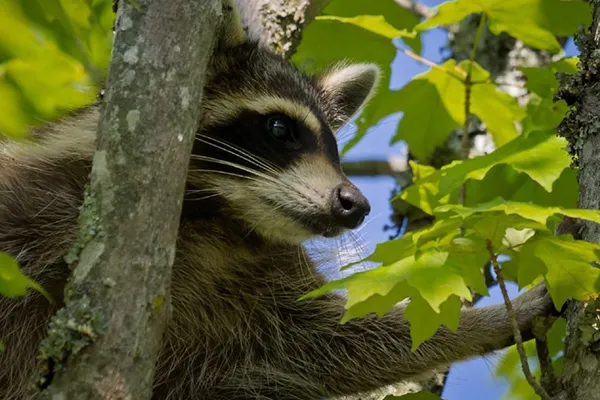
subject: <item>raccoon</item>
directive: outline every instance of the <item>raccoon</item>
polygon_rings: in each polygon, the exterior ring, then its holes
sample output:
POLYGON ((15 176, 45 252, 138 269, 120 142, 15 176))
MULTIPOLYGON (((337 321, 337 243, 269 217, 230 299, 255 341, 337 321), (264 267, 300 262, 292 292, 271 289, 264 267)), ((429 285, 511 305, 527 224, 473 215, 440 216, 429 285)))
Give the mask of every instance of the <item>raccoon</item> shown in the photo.
MULTIPOLYGON (((514 343, 511 326, 503 306, 463 310, 457 333, 443 328, 412 353, 409 325, 403 317, 403 306, 398 306, 383 317, 368 316, 341 324, 345 299, 334 292, 311 300, 298 301, 300 296, 326 283, 301 243, 316 236, 333 237, 358 227, 370 210, 369 202, 342 172, 335 134, 372 96, 379 77, 378 67, 368 64, 337 64, 326 71, 310 76, 246 37, 234 10, 228 14, 209 68, 202 105, 203 111, 191 157, 172 279, 173 312, 158 361, 153 400, 211 399, 314 400, 374 390, 458 361, 492 352, 514 343)), ((100 113, 96 104, 32 132, 31 141, 15 143, 7 141, 0 143, 0 250, 13 254, 27 274, 42 285, 59 303, 53 306, 35 291, 20 300, 0 299, 0 338, 6 343, 6 351, 0 354, 0 398, 7 400, 28 400, 28 379, 36 373, 36 353, 51 316, 62 301, 69 270, 63 259, 77 231, 77 221, 95 147, 95 132, 100 113)), ((514 305, 520 329, 528 333, 534 317, 549 315, 554 309, 543 285, 517 298, 514 305)))

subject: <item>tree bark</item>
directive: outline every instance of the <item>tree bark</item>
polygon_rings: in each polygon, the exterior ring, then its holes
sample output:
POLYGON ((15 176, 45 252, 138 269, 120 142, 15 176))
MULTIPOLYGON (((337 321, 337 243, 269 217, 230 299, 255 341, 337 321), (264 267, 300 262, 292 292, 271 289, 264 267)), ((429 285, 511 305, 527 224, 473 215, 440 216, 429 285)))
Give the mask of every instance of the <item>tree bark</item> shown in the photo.
POLYGON ((236 0, 240 13, 241 18, 251 39, 256 40, 269 47, 278 54, 288 58, 293 54, 300 41, 303 28, 313 20, 331 0, 236 0))
MULTIPOLYGON (((598 122, 600 115, 600 21, 600 0, 591 0, 594 12, 592 26, 578 34, 575 39, 580 52, 580 70, 577 74, 564 76, 557 97, 565 100, 571 107, 571 111, 559 127, 558 133, 569 141, 568 150, 574 155, 579 168, 579 208, 600 210, 600 126, 598 122)), ((600 299, 583 303, 571 302, 566 312, 567 324, 567 334, 565 340, 564 366, 561 381, 562 392, 555 398, 563 400, 600 400, 600 299)), ((584 221, 575 224, 562 223, 564 233, 570 233, 587 241, 600 243, 600 224, 584 221)))
POLYGON ((150 399, 155 365, 169 309, 170 280, 189 157, 200 114, 205 71, 213 47, 214 33, 221 16, 221 2, 217 0, 124 0, 119 3, 114 42, 90 183, 82 211, 81 234, 70 257, 76 266, 67 292, 65 308, 60 311, 73 317, 68 322, 55 317, 47 345, 60 342, 61 323, 78 324, 78 315, 91 315, 95 325, 79 327, 83 338, 90 342, 85 349, 68 360, 68 368, 58 367, 51 383, 41 396, 53 399, 150 399))

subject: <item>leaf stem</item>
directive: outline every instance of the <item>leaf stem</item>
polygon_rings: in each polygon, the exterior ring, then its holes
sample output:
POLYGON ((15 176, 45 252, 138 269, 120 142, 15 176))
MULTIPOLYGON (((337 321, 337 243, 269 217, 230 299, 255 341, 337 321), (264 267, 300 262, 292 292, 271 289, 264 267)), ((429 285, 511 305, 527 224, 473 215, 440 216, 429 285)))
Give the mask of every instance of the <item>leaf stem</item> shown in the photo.
POLYGON ((505 282, 497 257, 490 240, 487 240, 487 247, 497 280, 502 293, 508 316, 512 326, 517 351, 520 359, 523 372, 527 381, 541 399, 546 400, 551 400, 551 398, 535 379, 532 374, 528 364, 527 358, 517 320, 511 301, 509 297, 505 282))
MULTIPOLYGON (((469 132, 469 124, 471 100, 472 78, 473 65, 481 38, 483 29, 486 21, 486 14, 482 12, 470 56, 470 60, 464 84, 465 84, 465 90, 464 119, 463 132, 461 140, 461 160, 465 160, 469 158, 470 149, 469 132)), ((459 203, 465 206, 466 200, 466 185, 464 184, 460 187, 459 198, 459 203)))

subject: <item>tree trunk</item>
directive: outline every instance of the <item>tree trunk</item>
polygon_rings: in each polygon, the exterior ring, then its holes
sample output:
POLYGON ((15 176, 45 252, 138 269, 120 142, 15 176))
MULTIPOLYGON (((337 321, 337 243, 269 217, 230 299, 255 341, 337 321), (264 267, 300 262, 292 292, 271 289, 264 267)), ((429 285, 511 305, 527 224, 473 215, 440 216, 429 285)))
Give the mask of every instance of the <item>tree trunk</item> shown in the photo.
MULTIPOLYGON (((164 1, 142 0, 123 0, 119 4, 114 45, 107 81, 90 184, 82 212, 81 233, 71 258, 77 264, 66 297, 65 311, 76 318, 61 323, 76 324, 78 314, 92 315, 96 325, 80 328, 87 339, 93 338, 84 351, 68 359, 68 368, 58 368, 49 388, 43 392, 42 397, 54 399, 150 399, 156 361, 169 309, 170 280, 189 157, 200 114, 205 71, 213 47, 214 33, 221 14, 221 2, 217 0, 176 0, 164 1)), ((54 319, 50 340, 45 343, 60 343, 61 318, 54 319)))
MULTIPOLYGON (((598 122, 600 115, 600 0, 590 0, 594 10, 594 17, 591 27, 575 36, 580 53, 580 71, 576 75, 564 76, 557 97, 564 99, 573 109, 559 127, 559 135, 564 136, 569 142, 568 150, 574 155, 579 167, 579 208, 600 210, 600 126, 598 122)), ((563 400, 600 400, 600 300, 594 300, 587 303, 572 302, 566 311, 567 325, 563 373, 561 379, 562 392, 556 398, 563 400)), ((585 221, 567 226, 564 230, 589 242, 600 243, 600 224, 585 221)))

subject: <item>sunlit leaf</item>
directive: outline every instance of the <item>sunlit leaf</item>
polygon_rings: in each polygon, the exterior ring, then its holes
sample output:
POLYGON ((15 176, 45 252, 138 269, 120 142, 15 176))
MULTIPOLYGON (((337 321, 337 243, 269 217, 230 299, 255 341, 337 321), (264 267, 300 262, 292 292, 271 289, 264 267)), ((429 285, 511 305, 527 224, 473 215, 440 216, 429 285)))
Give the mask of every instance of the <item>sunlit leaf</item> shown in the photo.
MULTIPOLYGON (((359 26, 334 20, 332 18, 347 18, 351 19, 362 16, 383 16, 387 24, 384 32, 397 32, 412 31, 415 25, 419 23, 419 18, 413 13, 397 5, 393 0, 368 1, 358 0, 334 0, 324 9, 324 16, 308 25, 303 32, 302 40, 291 60, 303 68, 311 70, 322 68, 344 59, 354 62, 369 62, 378 64, 383 69, 383 74, 377 95, 369 103, 361 113, 356 122, 358 129, 355 135, 345 146, 343 152, 347 151, 362 139, 368 128, 377 123, 382 118, 399 110, 394 107, 394 92, 390 91, 391 66, 397 51, 389 36, 397 36, 393 33, 384 36, 359 26), (390 31, 389 27, 395 30, 390 31)), ((402 37, 403 42, 419 54, 421 46, 420 38, 402 37)))
POLYGON ((404 316, 410 323, 412 344, 412 351, 417 350, 420 345, 435 334, 442 324, 454 332, 458 329, 460 311, 463 305, 459 297, 452 295, 441 304, 439 312, 434 311, 429 304, 420 296, 413 296, 406 308, 404 316))
POLYGON ((427 391, 420 391, 422 392, 412 393, 407 394, 400 396, 387 396, 383 399, 385 400, 440 400, 440 398, 432 393, 427 391))
POLYGON ((485 13, 489 20, 489 29, 495 34, 505 32, 522 41, 529 46, 554 52, 559 52, 562 48, 556 37, 573 35, 579 26, 589 24, 592 15, 590 5, 585 2, 576 0, 458 0, 444 3, 438 7, 437 14, 417 26, 416 30, 425 30, 440 26, 445 26, 460 22, 467 16, 474 13, 485 13))
POLYGON ((600 211, 596 210, 574 209, 565 209, 558 207, 546 207, 530 203, 509 201, 499 198, 490 202, 471 207, 466 207, 459 205, 444 205, 435 209, 433 213, 454 213, 460 215, 463 219, 478 213, 493 213, 499 211, 506 213, 508 215, 514 214, 542 225, 546 225, 549 218, 555 215, 561 215, 574 218, 578 218, 600 223, 600 211))
MULTIPOLYGON (((465 120, 465 73, 471 65, 467 60, 458 64, 453 60, 448 60, 443 64, 417 76, 401 89, 394 92, 389 105, 381 109, 383 117, 395 111, 402 111, 403 115, 392 142, 404 140, 417 159, 426 161, 435 148, 444 142, 453 129, 463 125, 465 120)), ((486 125, 498 145, 502 145, 518 135, 515 123, 525 117, 525 111, 517 104, 516 99, 498 90, 489 80, 489 73, 474 62, 471 68, 475 84, 471 87, 470 104, 470 112, 478 116, 486 125)))
POLYGON ((398 30, 387 22, 383 16, 379 15, 361 15, 354 17, 343 17, 327 15, 316 17, 316 20, 322 20, 320 21, 331 20, 354 25, 373 33, 377 34, 389 39, 394 39, 400 37, 409 38, 413 38, 417 35, 406 30, 398 30))
POLYGON ((547 268, 546 279, 548 288, 557 309, 561 308, 565 301, 570 298, 580 301, 588 301, 600 293, 600 269, 590 266, 591 262, 600 262, 600 245, 582 241, 568 240, 570 237, 547 237, 542 240, 529 242, 525 251, 531 249, 539 259, 543 261, 547 268))
POLYGON ((440 189, 441 193, 448 193, 461 185, 464 180, 469 179, 482 180, 494 165, 508 164, 516 171, 525 173, 548 191, 552 190, 553 184, 566 168, 570 166, 571 161, 569 156, 564 150, 566 146, 565 140, 556 136, 555 132, 534 132, 529 135, 522 135, 491 153, 487 155, 464 161, 451 164, 441 170, 440 189))
POLYGON ((518 248, 518 252, 511 261, 513 268, 518 268, 518 283, 520 287, 527 285, 536 278, 542 275, 546 278, 547 286, 556 308, 560 309, 567 299, 571 298, 581 301, 588 301, 600 293, 600 269, 591 266, 591 262, 600 262, 600 244, 590 243, 579 240, 574 240, 569 236, 538 235, 518 248))
MULTIPOLYGON (((516 127, 516 122, 522 120, 525 116, 525 110, 520 107, 515 98, 503 92, 499 91, 496 87, 490 80, 490 74, 477 63, 472 63, 472 74, 474 83, 471 89, 471 96, 470 111, 478 117, 485 123, 488 130, 492 135, 497 146, 501 146, 513 139, 518 135, 516 127)), ((469 70, 471 63, 468 61, 463 61, 458 65, 464 70, 469 70)))
POLYGON ((410 317, 413 345, 417 346, 432 335, 441 323, 451 329, 455 329, 458 318, 456 300, 447 300, 453 297, 471 299, 472 294, 469 287, 482 294, 487 294, 487 289, 481 269, 490 258, 484 242, 468 235, 459 239, 459 230, 460 220, 445 219, 426 229, 378 245, 374 252, 364 260, 379 262, 384 265, 369 270, 356 273, 348 277, 330 282, 305 296, 307 298, 318 296, 335 289, 346 289, 348 293, 345 315, 343 321, 373 313, 383 316, 396 304, 410 297, 414 303, 410 309, 409 316, 423 315, 425 313, 436 313, 425 321, 410 317))
POLYGON ((530 99, 527 105, 527 116, 523 121, 522 125, 524 134, 535 131, 544 131, 555 130, 566 115, 568 107, 564 100, 560 100, 555 102, 550 98, 541 98, 535 94, 531 94, 530 99))
POLYGON ((566 208, 577 208, 579 190, 577 180, 577 171, 570 168, 565 168, 558 178, 553 184, 551 193, 547 191, 539 184, 530 178, 527 174, 515 171, 510 165, 500 164, 489 170, 483 180, 471 180, 466 182, 466 200, 465 205, 470 206, 481 203, 485 203, 499 197, 512 201, 523 202, 531 202, 544 206, 556 206, 566 208), (502 185, 497 184, 502 181, 502 185))
POLYGON ((86 2, 79 2, 56 0, 39 1, 33 0, 5 0, 0 8, 0 106, 5 113, 0 124, 0 134, 12 136, 24 136, 31 126, 55 119, 65 113, 89 104, 94 101, 108 65, 112 43, 112 22, 114 18, 110 0, 97 0, 86 2))
POLYGON ((50 298, 43 288, 21 272, 17 263, 14 258, 4 252, 0 252, 0 295, 10 298, 13 298, 25 295, 27 289, 32 288, 42 293, 47 297, 50 298))
POLYGON ((425 161, 434 149, 445 141, 451 131, 464 123, 464 103, 465 95, 463 82, 455 76, 448 73, 456 68, 455 60, 449 60, 438 68, 432 68, 428 72, 418 75, 400 90, 393 92, 393 97, 381 117, 395 111, 402 111, 404 114, 398 126, 396 135, 392 138, 392 143, 403 139, 417 159, 425 161))
POLYGON ((458 161, 448 165, 417 180, 400 194, 394 201, 405 201, 431 214, 437 206, 451 202, 456 202, 459 188, 467 181, 467 204, 471 205, 492 200, 496 197, 504 197, 508 199, 526 201, 537 199, 544 205, 572 206, 577 194, 577 183, 574 171, 569 170, 571 159, 564 150, 566 141, 556 136, 555 132, 533 132, 528 135, 522 135, 487 155, 463 161, 458 161), (501 179, 505 184, 500 186, 496 183, 501 179), (485 180, 489 173, 494 174, 485 180), (558 188, 566 190, 555 192, 558 188), (470 180, 479 181, 469 184, 470 180))
POLYGON ((522 71, 526 78, 525 88, 531 92, 536 94, 542 98, 551 99, 558 88, 559 84, 556 74, 560 72, 564 73, 573 74, 578 71, 577 64, 579 60, 578 57, 569 57, 548 64, 548 65, 541 67, 519 67, 518 70, 522 71))

